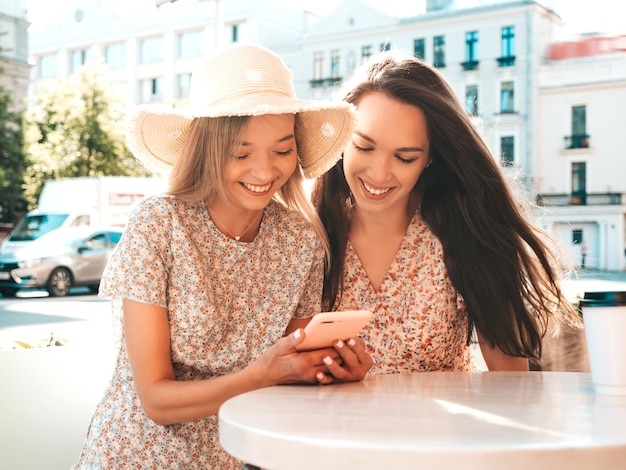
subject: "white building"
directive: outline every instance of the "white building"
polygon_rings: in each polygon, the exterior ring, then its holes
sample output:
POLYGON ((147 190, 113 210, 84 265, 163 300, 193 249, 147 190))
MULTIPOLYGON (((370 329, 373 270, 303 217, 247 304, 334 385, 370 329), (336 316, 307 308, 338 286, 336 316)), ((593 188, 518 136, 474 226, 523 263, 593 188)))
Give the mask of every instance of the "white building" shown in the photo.
POLYGON ((626 48, 614 42, 609 54, 602 47, 586 48, 586 57, 571 58, 577 46, 563 45, 565 26, 558 15, 535 0, 477 1, 475 7, 457 8, 455 0, 427 0, 427 11, 405 19, 391 17, 357 0, 345 0, 326 18, 316 18, 307 12, 294 10, 287 0, 181 0, 161 5, 141 14, 121 17, 99 6, 99 0, 77 1, 74 10, 64 9, 48 29, 33 30, 30 37, 34 87, 47 77, 66 76, 95 57, 107 63, 110 80, 127 84, 128 103, 158 102, 173 103, 186 99, 190 74, 204 55, 219 43, 253 42, 265 45, 278 52, 292 69, 298 95, 304 98, 327 98, 335 94, 338 85, 364 60, 382 48, 396 48, 411 52, 436 65, 452 83, 506 172, 518 175, 531 198, 540 200, 539 223, 560 238, 578 265, 582 260, 582 240, 587 248, 585 267, 626 271, 625 239, 626 231, 626 159, 619 158, 626 147, 626 116, 619 112, 626 100, 626 48))
POLYGON ((26 10, 26 0, 3 0, 0 10, 0 65, 3 69, 0 75, 0 85, 4 87, 6 91, 10 92, 12 97, 12 109, 17 110, 26 107, 26 99, 29 83, 30 67, 28 63, 28 23, 25 16, 26 10))
POLYGON ((533 152, 536 158, 535 174, 538 179, 539 199, 545 205, 539 224, 556 234, 569 249, 574 260, 581 264, 584 253, 586 267, 624 271, 626 267, 626 117, 622 111, 626 106, 626 36, 609 38, 595 37, 553 45, 539 71, 539 94, 540 112, 535 127, 537 136, 533 152))

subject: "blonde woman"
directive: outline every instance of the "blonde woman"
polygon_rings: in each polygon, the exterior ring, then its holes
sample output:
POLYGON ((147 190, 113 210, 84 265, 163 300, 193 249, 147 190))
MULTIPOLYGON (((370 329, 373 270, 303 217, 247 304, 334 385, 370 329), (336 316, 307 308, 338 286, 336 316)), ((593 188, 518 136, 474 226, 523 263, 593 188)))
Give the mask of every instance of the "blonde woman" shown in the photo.
POLYGON ((290 72, 278 56, 265 48, 247 44, 216 53, 192 77, 190 102, 193 107, 187 110, 139 108, 132 117, 128 140, 135 155, 149 167, 171 167, 171 187, 167 194, 144 199, 131 214, 127 229, 104 274, 100 295, 112 299, 114 312, 123 329, 115 373, 95 413, 80 459, 74 468, 239 469, 243 466, 219 447, 216 414, 222 402, 238 394, 270 385, 296 383, 327 383, 362 379, 371 363, 360 340, 341 342, 334 348, 298 354, 295 349, 304 337, 301 327, 320 309, 324 259, 327 244, 323 229, 302 189, 303 177, 316 177, 335 163, 354 126, 354 111, 349 104, 299 100, 295 96, 290 72))

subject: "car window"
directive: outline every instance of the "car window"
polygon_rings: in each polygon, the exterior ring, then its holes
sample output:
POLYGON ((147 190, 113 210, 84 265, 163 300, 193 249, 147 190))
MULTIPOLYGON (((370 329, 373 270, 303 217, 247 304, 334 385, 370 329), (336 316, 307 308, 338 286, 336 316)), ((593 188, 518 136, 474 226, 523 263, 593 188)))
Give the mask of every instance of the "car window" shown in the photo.
POLYGON ((120 241, 122 234, 122 232, 109 232, 109 235, 111 243, 115 245, 120 241))
POLYGON ((106 248, 107 242, 106 234, 102 233, 89 238, 85 241, 85 245, 92 250, 97 250, 106 248))
POLYGON ((17 225, 9 237, 9 241, 32 241, 60 227, 67 218, 69 214, 46 214, 44 215, 33 215, 27 216, 19 223, 17 225))

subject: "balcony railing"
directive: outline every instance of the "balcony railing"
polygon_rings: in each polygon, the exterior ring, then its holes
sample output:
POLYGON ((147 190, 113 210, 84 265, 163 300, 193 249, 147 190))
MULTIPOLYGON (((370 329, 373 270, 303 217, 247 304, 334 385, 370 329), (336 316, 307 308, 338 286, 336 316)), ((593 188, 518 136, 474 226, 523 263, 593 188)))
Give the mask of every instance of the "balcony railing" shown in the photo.
POLYGON ((626 193, 616 193, 609 192, 605 193, 562 193, 538 194, 536 201, 538 205, 545 206, 561 206, 584 205, 621 205, 626 202, 626 193))
POLYGON ((316 79, 310 80, 310 84, 311 88, 331 87, 342 83, 342 77, 330 77, 328 78, 316 79))
POLYGON ((577 135, 564 136, 565 148, 568 149, 572 149, 589 148, 589 134, 579 134, 577 135))
POLYGON ((515 65, 515 61, 516 57, 514 56, 504 56, 496 59, 500 67, 507 67, 515 65))
POLYGON ((462 66, 464 71, 470 71, 477 70, 479 66, 479 61, 477 60, 469 60, 471 61, 462 62, 461 65, 462 66))

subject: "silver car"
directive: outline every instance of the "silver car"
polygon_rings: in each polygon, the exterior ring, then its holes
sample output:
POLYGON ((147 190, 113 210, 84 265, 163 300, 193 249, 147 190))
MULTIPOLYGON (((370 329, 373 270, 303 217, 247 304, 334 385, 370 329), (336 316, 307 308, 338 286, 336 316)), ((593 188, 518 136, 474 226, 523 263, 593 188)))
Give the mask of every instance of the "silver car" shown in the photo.
POLYGON ((32 246, 0 257, 0 293, 5 297, 14 297, 18 290, 29 288, 45 288, 50 296, 58 297, 67 295, 73 286, 86 286, 96 293, 106 264, 122 235, 122 229, 118 228, 95 229, 91 227, 76 227, 55 230, 39 238, 32 246))

